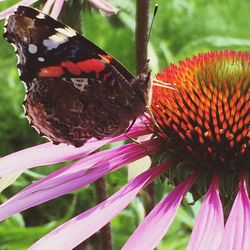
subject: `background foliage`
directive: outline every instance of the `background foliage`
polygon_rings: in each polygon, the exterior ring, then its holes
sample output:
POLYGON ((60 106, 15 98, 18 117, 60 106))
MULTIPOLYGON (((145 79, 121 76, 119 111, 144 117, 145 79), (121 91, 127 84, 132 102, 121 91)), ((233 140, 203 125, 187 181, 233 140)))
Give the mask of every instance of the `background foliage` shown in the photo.
MULTIPOLYGON (((150 66, 156 74, 162 67, 191 55, 211 50, 223 49, 250 50, 250 17, 249 13, 250 5, 249 0, 166 0, 152 1, 152 10, 155 3, 159 3, 159 10, 154 25, 149 47, 150 66)), ((95 204, 95 191, 91 185, 71 194, 28 210, 21 214, 16 215, 0 224, 0 250, 26 249, 30 244, 56 226, 95 204)), ((2 39, 3 27, 3 20, 0 24, 0 156, 4 155, 29 146, 37 144, 43 141, 29 125, 23 114, 22 102, 25 90, 18 78, 16 67, 16 59, 12 47, 2 39)), ((81 28, 89 39, 114 56, 126 66, 131 72, 135 74, 134 32, 135 22, 135 0, 126 1, 110 0, 111 3, 121 9, 118 15, 110 17, 93 9, 88 8, 86 1, 77 1, 78 6, 86 6, 85 10, 81 12, 81 23, 77 24, 75 28, 81 28)), ((170 230, 158 248, 171 250, 178 249, 185 249, 188 239, 199 204, 189 207, 183 206, 170 230)), ((119 249, 144 216, 144 209, 142 203, 142 198, 136 198, 129 207, 112 221, 112 230, 115 249, 119 249)), ((51 166, 46 168, 40 168, 33 171, 26 171, 15 183, 0 195, 0 202, 4 201, 30 183, 55 170, 59 166, 51 166)), ((125 169, 108 175, 109 191, 110 195, 120 188, 127 180, 127 174, 125 169)), ((157 185, 157 198, 161 199, 170 188, 159 181, 157 185)), ((0 2, 0 11, 17 2, 13 0, 0 2)), ((72 23, 73 16, 68 15, 63 18, 68 24, 72 23)), ((85 244, 81 249, 87 249, 85 244)), ((73 4, 69 0, 67 4, 73 4)))

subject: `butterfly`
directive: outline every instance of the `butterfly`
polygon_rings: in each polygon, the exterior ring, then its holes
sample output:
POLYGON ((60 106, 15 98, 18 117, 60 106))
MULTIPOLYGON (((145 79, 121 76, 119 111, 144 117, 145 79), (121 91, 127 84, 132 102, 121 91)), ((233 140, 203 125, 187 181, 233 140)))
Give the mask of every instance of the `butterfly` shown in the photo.
POLYGON ((111 137, 124 133, 131 123, 145 112, 148 100, 148 94, 150 86, 150 72, 142 73, 135 77, 122 65, 110 55, 71 28, 43 13, 33 8, 23 6, 19 6, 14 14, 9 16, 5 28, 4 38, 16 47, 16 53, 19 58, 17 67, 20 71, 20 79, 26 84, 26 97, 24 101, 25 113, 32 126, 36 128, 40 134, 52 140, 54 144, 65 143, 79 147, 91 138, 102 139, 106 137, 111 137))

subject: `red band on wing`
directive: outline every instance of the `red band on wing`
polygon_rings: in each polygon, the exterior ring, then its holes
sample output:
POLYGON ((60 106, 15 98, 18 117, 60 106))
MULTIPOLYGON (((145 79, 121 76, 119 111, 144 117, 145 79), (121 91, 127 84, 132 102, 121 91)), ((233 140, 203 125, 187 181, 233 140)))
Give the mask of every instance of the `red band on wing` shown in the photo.
POLYGON ((77 65, 70 61, 64 61, 66 62, 62 62, 61 65, 63 67, 67 69, 67 71, 74 75, 80 75, 81 73, 81 69, 80 71, 79 67, 75 66, 77 65))
POLYGON ((48 66, 50 67, 42 68, 41 68, 39 73, 38 74, 39 77, 59 77, 61 76, 65 73, 62 67, 60 66, 48 66))
MULTIPOLYGON (((66 61, 61 63, 60 66, 50 66, 45 68, 41 68, 39 74, 38 72, 38 76, 43 77, 59 77, 65 74, 65 70, 72 74, 77 76, 81 74, 81 72, 89 73, 94 72, 96 73, 96 77, 98 80, 99 76, 99 73, 103 71, 105 69, 105 65, 101 60, 95 59, 86 59, 88 60, 81 61, 77 63, 74 63, 70 61, 66 61)), ((108 77, 109 75, 105 76, 108 77)))
POLYGON ((89 59, 76 63, 77 67, 79 67, 81 70, 82 71, 86 73, 94 72, 96 73, 96 77, 98 80, 99 76, 99 73, 105 69, 105 64, 101 61, 97 59, 89 59))

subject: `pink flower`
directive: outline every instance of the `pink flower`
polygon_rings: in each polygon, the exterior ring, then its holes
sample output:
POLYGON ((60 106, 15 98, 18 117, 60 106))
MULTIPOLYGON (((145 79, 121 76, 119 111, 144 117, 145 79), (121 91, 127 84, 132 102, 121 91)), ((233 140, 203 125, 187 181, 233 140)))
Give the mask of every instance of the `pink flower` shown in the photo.
MULTIPOLYGON (((43 13, 48 14, 52 17, 56 19, 59 15, 61 11, 64 1, 65 0, 47 0, 43 8, 43 13)), ((97 8, 108 14, 116 14, 118 11, 118 9, 111 5, 111 4, 104 0, 89 0, 89 2, 97 8)), ((19 5, 28 6, 38 1, 39 0, 21 0, 20 2, 13 6, 1 12, 0 13, 0 20, 5 18, 14 12, 14 11, 19 5)))
POLYGON ((167 231, 175 216, 183 198, 188 191, 205 198, 200 209, 187 249, 244 250, 250 249, 250 203, 247 191, 249 187, 246 178, 249 173, 250 138, 249 134, 250 116, 250 52, 223 51, 206 53, 190 58, 164 69, 162 73, 157 75, 157 79, 153 85, 152 100, 150 108, 153 117, 153 121, 149 118, 135 124, 132 129, 128 132, 128 136, 134 138, 140 137, 141 146, 133 142, 116 148, 95 152, 103 145, 125 139, 124 135, 100 141, 92 140, 80 148, 63 145, 57 146, 47 143, 17 152, 0 159, 0 176, 4 176, 13 172, 44 165, 76 159, 74 163, 62 168, 40 180, 30 185, 0 206, 0 219, 2 220, 16 213, 45 202, 82 187, 94 181, 110 172, 114 171, 149 154, 153 157, 153 153, 168 155, 167 159, 154 164, 149 170, 145 171, 130 181, 116 193, 101 203, 66 222, 36 242, 30 249, 49 249, 52 244, 54 249, 71 249, 95 233, 123 210, 142 188, 161 175, 176 187, 156 205, 134 232, 125 244, 122 249, 154 249, 167 231), (228 205, 232 206, 231 211, 228 215, 224 209, 228 205), (170 84, 175 87, 175 91, 166 87, 170 84), (154 137, 143 136, 154 133, 154 137))

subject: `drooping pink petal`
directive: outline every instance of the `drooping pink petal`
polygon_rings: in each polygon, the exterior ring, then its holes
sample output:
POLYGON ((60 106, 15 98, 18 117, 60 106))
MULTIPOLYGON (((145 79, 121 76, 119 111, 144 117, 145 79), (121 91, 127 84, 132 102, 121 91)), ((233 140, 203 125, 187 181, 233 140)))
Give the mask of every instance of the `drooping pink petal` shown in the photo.
POLYGON ((220 246, 220 250, 250 250, 250 201, 247 193, 246 182, 242 179, 239 186, 239 191, 237 195, 232 208, 226 224, 222 242, 220 246))
POLYGON ((170 165, 165 163, 163 165, 152 168, 138 176, 127 184, 116 193, 103 202, 93 208, 88 210, 72 219, 67 222, 51 232, 41 239, 34 244, 30 249, 37 250, 42 249, 40 250, 49 249, 52 245, 54 249, 71 249, 89 237, 101 228, 122 211, 142 188, 167 169, 170 165))
POLYGON ((0 20, 4 19, 13 13, 19 5, 28 6, 34 3, 35 2, 39 1, 37 0, 23 0, 21 1, 7 9, 1 12, 0 13, 0 20))
POLYGON ((215 176, 213 181, 207 193, 203 202, 197 218, 195 224, 188 246, 187 250, 217 250, 221 242, 224 230, 224 221, 223 210, 219 195, 218 180, 216 176, 215 176))
POLYGON ((172 222, 176 214, 184 195, 188 190, 196 177, 195 175, 191 175, 182 183, 178 186, 171 192, 155 207, 138 227, 125 244, 121 250, 129 250, 154 249, 160 241, 168 229, 172 222))
POLYGON ((120 10, 118 9, 106 1, 104 0, 88 0, 89 2, 97 8, 107 13, 108 14, 115 14, 120 10))
POLYGON ((64 2, 64 0, 55 0, 55 2, 52 10, 50 16, 56 19, 57 19, 57 18, 59 15, 63 6, 64 2))
MULTIPOLYGON (((30 168, 62 162, 83 157, 93 152, 104 145, 108 143, 123 140, 127 137, 123 134, 114 138, 110 138, 98 141, 99 140, 93 140, 87 143, 83 146, 78 148, 71 146, 63 144, 59 145, 54 145, 51 143, 46 143, 26 149, 19 151, 1 158, 0 159, 0 177, 12 172, 25 170, 30 168)), ((149 133, 146 127, 141 124, 137 124, 126 134, 131 137, 144 135, 149 133)))
POLYGON ((42 10, 42 12, 48 15, 55 1, 56 0, 47 0, 42 10))
POLYGON ((128 144, 117 148, 99 152, 88 156, 85 158, 58 170, 51 174, 27 187, 7 201, 0 206, 0 221, 16 213, 60 196, 75 190, 96 180, 109 172, 116 170, 133 161, 147 154, 143 148, 147 148, 147 152, 151 153, 155 151, 158 145, 152 141, 142 143, 143 147, 136 144, 128 144))
POLYGON ((23 170, 37 166, 47 165, 65 161, 75 159, 87 155, 105 144, 105 141, 96 142, 85 144, 82 148, 77 148, 63 144, 59 145, 54 145, 51 143, 46 143, 16 152, 7 156, 0 158, 0 177, 14 171, 23 170))

